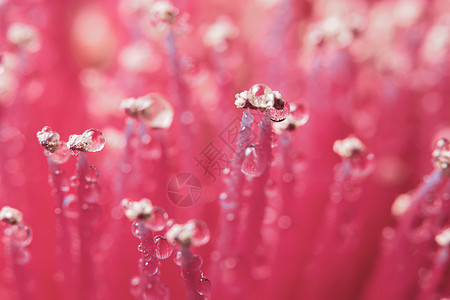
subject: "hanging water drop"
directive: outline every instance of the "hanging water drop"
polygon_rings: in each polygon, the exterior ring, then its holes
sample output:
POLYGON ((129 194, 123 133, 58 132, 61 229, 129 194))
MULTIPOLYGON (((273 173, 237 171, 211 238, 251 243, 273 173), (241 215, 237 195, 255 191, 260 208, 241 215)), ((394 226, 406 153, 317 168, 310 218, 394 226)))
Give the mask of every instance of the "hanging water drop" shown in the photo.
POLYGON ((103 149, 105 144, 105 138, 103 134, 100 130, 96 129, 90 129, 85 131, 82 135, 83 142, 85 143, 85 147, 84 151, 91 152, 97 152, 103 149))
POLYGON ((131 231, 133 235, 137 238, 141 238, 142 236, 141 230, 140 229, 139 222, 133 222, 131 226, 131 231))
POLYGON ((156 259, 155 259, 148 261, 144 262, 143 267, 143 271, 146 275, 151 276, 157 273, 157 272, 159 268, 159 261, 156 259))
POLYGON ((170 127, 172 123, 173 119, 173 109, 167 100, 160 95, 155 93, 152 93, 140 98, 141 102, 142 100, 140 113, 142 117, 147 123, 150 127, 155 128, 162 128, 166 129, 170 127))
POLYGON ((205 244, 209 241, 210 237, 210 235, 209 230, 205 222, 201 220, 191 220, 186 223, 185 228, 185 229, 191 231, 192 245, 197 246, 201 246, 205 244))
POLYGON ((241 168, 242 173, 252 177, 257 177, 261 175, 264 171, 265 167, 262 163, 261 165, 258 155, 257 151, 258 152, 257 148, 253 145, 252 145, 246 149, 245 154, 245 158, 241 168))
POLYGON ((197 292, 201 295, 206 295, 210 293, 211 291, 211 283, 208 278, 202 277, 198 283, 196 288, 197 292))
POLYGON ((290 106, 288 102, 283 99, 276 99, 275 103, 281 102, 283 102, 278 105, 275 105, 274 108, 270 108, 270 119, 275 122, 280 122, 285 120, 289 116, 290 112, 290 106))
POLYGON ((156 248, 156 257, 159 259, 166 259, 171 255, 173 251, 173 247, 172 246, 167 239, 160 235, 157 235, 154 240, 156 248))
POLYGON ((292 123, 294 123, 297 128, 306 124, 309 118, 309 113, 308 109, 305 104, 299 103, 292 103, 290 106, 290 115, 289 119, 290 119, 292 123))
POLYGON ((58 144, 54 152, 53 153, 49 153, 49 156, 54 163, 59 164, 63 164, 68 161, 71 155, 71 153, 69 149, 68 148, 66 143, 58 142, 58 144))
POLYGON ((79 212, 78 201, 74 194, 70 194, 64 197, 62 208, 63 212, 63 213, 65 217, 75 219, 79 217, 79 212))
POLYGON ((153 206, 151 210, 150 216, 148 220, 146 220, 146 223, 152 231, 160 231, 164 229, 166 225, 168 217, 168 216, 164 209, 157 207, 153 206))

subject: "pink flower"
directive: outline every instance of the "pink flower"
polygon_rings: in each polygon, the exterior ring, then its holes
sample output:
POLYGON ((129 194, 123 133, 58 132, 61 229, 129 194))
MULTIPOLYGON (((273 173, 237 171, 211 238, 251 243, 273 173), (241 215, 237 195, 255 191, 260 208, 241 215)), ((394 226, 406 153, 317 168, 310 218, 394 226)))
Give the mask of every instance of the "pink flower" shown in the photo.
POLYGON ((443 1, 405 0, 397 1, 237 1, 147 1, 143 0, 97 1, 54 0, 26 1, 0 0, 0 218, 2 241, 0 251, 0 299, 343 299, 450 299, 449 268, 450 185, 449 177, 450 102, 446 100, 450 73, 448 5, 443 1))

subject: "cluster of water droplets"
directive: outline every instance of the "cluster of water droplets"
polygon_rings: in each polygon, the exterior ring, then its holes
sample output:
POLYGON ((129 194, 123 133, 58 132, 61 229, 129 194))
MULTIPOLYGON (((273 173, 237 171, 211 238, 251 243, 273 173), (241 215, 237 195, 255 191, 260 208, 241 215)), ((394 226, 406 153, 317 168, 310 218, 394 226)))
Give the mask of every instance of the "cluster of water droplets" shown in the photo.
POLYGON ((70 149, 71 153, 75 156, 79 154, 79 152, 96 152, 100 151, 104 148, 106 140, 101 130, 95 129, 87 129, 83 134, 79 135, 71 135, 67 143, 67 147, 70 149))
POLYGON ((281 94, 277 91, 273 91, 271 88, 264 84, 255 84, 248 90, 236 95, 236 99, 237 99, 235 103, 238 108, 249 108, 254 110, 258 110, 262 112, 269 111, 270 119, 274 122, 280 122, 285 120, 289 115, 290 109, 290 105, 286 100, 282 98, 281 94))
POLYGON ((263 173, 266 168, 266 162, 265 162, 261 159, 260 158, 260 149, 258 145, 256 144, 251 144, 246 148, 245 153, 245 158, 242 165, 241 170, 241 172, 245 174, 246 175, 253 177, 259 177, 263 173))
POLYGON ((305 125, 309 119, 309 111, 306 105, 302 103, 290 103, 290 109, 288 117, 283 121, 275 123, 273 127, 276 133, 280 134, 284 131, 291 131, 297 129, 297 128, 305 125))

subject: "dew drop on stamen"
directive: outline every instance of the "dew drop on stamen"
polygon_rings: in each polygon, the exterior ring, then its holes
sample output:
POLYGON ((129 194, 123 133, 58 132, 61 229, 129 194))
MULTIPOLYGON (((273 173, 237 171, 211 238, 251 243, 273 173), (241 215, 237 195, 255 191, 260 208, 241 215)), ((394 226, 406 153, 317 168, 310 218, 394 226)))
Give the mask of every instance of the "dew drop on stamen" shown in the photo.
POLYGON ((85 150, 88 152, 97 152, 103 149, 105 144, 105 138, 103 134, 100 130, 96 129, 88 129, 90 130, 86 130, 82 135, 82 139, 83 138, 87 145, 85 150))
POLYGON ((165 98, 158 94, 149 94, 139 99, 142 99, 142 104, 144 108, 140 112, 142 117, 150 127, 155 128, 161 128, 166 129, 170 127, 172 123, 173 119, 173 108, 165 98))
POLYGON ((275 98, 273 92, 267 85, 261 84, 254 84, 249 90, 248 96, 249 100, 250 103, 254 106, 258 108, 267 108, 273 106, 275 98))
POLYGON ((210 293, 211 291, 211 282, 206 278, 204 277, 203 276, 197 284, 196 291, 201 295, 205 295, 210 293))
POLYGON ((210 237, 210 235, 209 230, 205 222, 201 220, 191 220, 186 223, 185 227, 192 232, 192 245, 197 246, 201 246, 205 244, 209 241, 210 237))
POLYGON ((66 143, 64 143, 60 142, 55 152, 51 153, 49 153, 49 156, 54 163, 59 164, 63 164, 68 161, 71 155, 71 151, 68 148, 66 143))
POLYGON ((142 236, 142 234, 139 227, 139 223, 137 222, 133 222, 131 226, 131 231, 133 235, 137 238, 141 238, 142 236))
POLYGON ((269 113, 270 111, 270 119, 274 122, 280 122, 286 120, 288 117, 290 113, 290 106, 288 102, 285 102, 283 108, 281 109, 270 108, 269 113))
POLYGON ((158 234, 154 239, 156 250, 156 257, 159 259, 166 259, 172 254, 173 250, 172 246, 168 240, 162 236, 158 234))
POLYGON ((307 108, 304 104, 300 103, 292 103, 290 106, 290 118, 297 128, 298 127, 302 126, 306 124, 309 118, 309 113, 307 108))
POLYGON ((156 259, 148 261, 145 262, 143 267, 143 271, 146 275, 151 276, 157 273, 157 272, 159 268, 159 261, 156 259))
POLYGON ((246 149, 245 154, 245 158, 240 171, 246 175, 253 177, 257 177, 259 176, 264 172, 265 168, 258 160, 259 160, 256 148, 253 146, 251 146, 246 149))
POLYGON ((74 194, 70 194, 66 196, 65 196, 63 201, 62 210, 63 213, 65 217, 73 219, 77 219, 79 216, 79 212, 78 201, 74 194))
POLYGON ((151 216, 146 222, 150 229, 154 231, 160 231, 164 229, 166 225, 168 217, 168 216, 164 209, 157 207, 153 206, 151 212, 151 216))

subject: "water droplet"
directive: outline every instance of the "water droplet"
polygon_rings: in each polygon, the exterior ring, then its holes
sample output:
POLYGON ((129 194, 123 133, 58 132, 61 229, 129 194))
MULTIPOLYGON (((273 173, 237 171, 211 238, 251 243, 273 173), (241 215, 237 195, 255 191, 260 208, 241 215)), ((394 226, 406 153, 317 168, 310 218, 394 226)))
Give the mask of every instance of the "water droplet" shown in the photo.
POLYGON ((179 251, 175 253, 174 258, 174 263, 179 266, 183 265, 182 264, 182 256, 180 251, 179 251))
POLYGON ((19 265, 23 265, 27 263, 30 259, 30 254, 28 250, 24 248, 21 247, 15 250, 17 251, 14 254, 14 262, 19 265))
POLYGON ((173 119, 173 109, 167 100, 160 95, 155 93, 151 93, 139 99, 142 99, 141 110, 141 115, 143 119, 145 119, 148 125, 153 128, 169 128, 172 123, 173 119))
POLYGON ((83 140, 86 144, 85 151, 90 152, 97 152, 103 149, 105 144, 105 138, 103 134, 100 130, 96 129, 90 129, 85 131, 82 135, 83 140))
POLYGON ((290 122, 294 123, 296 127, 298 127, 302 126, 307 123, 307 122, 309 118, 309 113, 308 109, 306 105, 301 103, 292 103, 290 106, 290 116, 289 118, 290 122))
POLYGON ((186 223, 185 228, 190 231, 191 231, 192 237, 192 245, 197 246, 201 246, 205 244, 209 241, 210 237, 210 235, 208 227, 204 221, 198 220, 191 220, 186 223))
POLYGON ((31 230, 29 226, 23 223, 19 223, 19 224, 9 227, 5 230, 5 234, 9 235, 11 239, 11 240, 15 245, 19 247, 23 247, 27 246, 31 243, 32 239, 32 234, 31 230))
POLYGON ((154 231, 160 231, 164 229, 166 225, 168 217, 168 216, 164 209, 154 206, 151 211, 150 217, 146 222, 150 229, 154 231))
POLYGON ((71 155, 71 151, 68 149, 67 144, 62 142, 58 142, 58 144, 57 148, 54 153, 49 153, 49 156, 54 163, 58 164, 62 164, 66 163, 69 159, 71 155))
POLYGON ((267 85, 261 84, 255 84, 249 89, 248 98, 250 103, 254 106, 258 108, 266 108, 271 107, 275 104, 274 103, 275 98, 273 92, 267 85))
POLYGON ((97 203, 100 197, 101 192, 101 188, 99 184, 96 182, 90 182, 84 185, 84 189, 82 197, 83 200, 88 203, 97 203))
POLYGON ((254 116, 252 115, 248 109, 247 109, 243 111, 242 124, 244 124, 243 128, 244 127, 245 129, 245 125, 251 125, 251 124, 254 120, 254 116))
POLYGON ((63 203, 62 207, 64 216, 68 218, 70 218, 75 219, 79 217, 79 210, 77 198, 73 194, 69 194, 64 197, 63 203))
POLYGON ((259 162, 258 150, 257 147, 253 146, 246 148, 245 155, 246 156, 242 165, 241 169, 242 173, 252 177, 257 177, 261 175, 264 171, 265 170, 265 166, 259 162))
POLYGON ((159 268, 159 261, 156 259, 155 259, 148 261, 144 262, 143 269, 143 271, 146 275, 151 276, 157 273, 157 272, 159 268))
POLYGON ((89 182, 95 182, 99 176, 99 174, 97 168, 94 166, 89 166, 89 168, 86 173, 85 176, 85 180, 89 182))
POLYGON ((270 108, 270 119, 275 122, 280 122, 285 120, 289 116, 290 112, 290 104, 289 106, 288 102, 284 101, 284 105, 279 109, 274 108, 270 108))
POLYGON ((159 235, 154 238, 156 249, 156 257, 160 259, 166 259, 172 254, 173 250, 172 246, 167 239, 160 235, 159 235))
POLYGON ((202 277, 198 283, 196 288, 197 292, 201 295, 205 295, 210 293, 211 291, 211 283, 207 278, 203 277, 202 277))
POLYGON ((131 226, 131 231, 133 235, 137 238, 141 238, 142 236, 141 231, 140 233, 139 223, 137 222, 133 222, 131 226))

